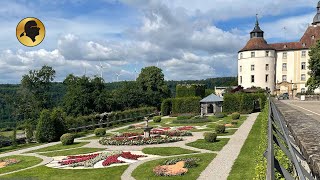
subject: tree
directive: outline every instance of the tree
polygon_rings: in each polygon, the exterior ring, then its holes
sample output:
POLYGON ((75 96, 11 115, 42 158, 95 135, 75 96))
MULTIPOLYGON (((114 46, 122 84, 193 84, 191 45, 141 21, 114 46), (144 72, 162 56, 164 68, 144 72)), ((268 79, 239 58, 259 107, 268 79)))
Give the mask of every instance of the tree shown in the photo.
POLYGON ((41 143, 46 142, 51 142, 55 140, 56 139, 54 122, 52 121, 50 111, 46 109, 45 109, 43 110, 42 110, 39 118, 36 130, 36 137, 37 141, 41 143))
POLYGON ((53 122, 55 131, 55 141, 60 139, 61 136, 67 131, 65 123, 66 115, 62 108, 54 108, 52 112, 50 117, 53 122))
POLYGON ((163 74, 161 69, 157 67, 153 66, 149 66, 151 67, 146 67, 142 69, 137 80, 138 85, 142 88, 142 90, 146 92, 148 97, 150 101, 149 105, 157 106, 159 109, 161 104, 161 100, 170 97, 170 91, 167 85, 164 80, 164 74, 163 74))
POLYGON ((318 41, 311 49, 309 53, 310 58, 309 61, 309 65, 308 67, 310 71, 309 73, 310 77, 307 82, 308 90, 312 91, 319 87, 320 87, 320 41, 318 41))

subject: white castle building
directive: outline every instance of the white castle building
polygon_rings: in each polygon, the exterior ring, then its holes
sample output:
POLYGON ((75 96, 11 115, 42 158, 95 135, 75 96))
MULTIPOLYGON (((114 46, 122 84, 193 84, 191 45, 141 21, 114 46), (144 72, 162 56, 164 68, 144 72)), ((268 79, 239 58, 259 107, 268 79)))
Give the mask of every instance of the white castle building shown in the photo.
MULTIPOLYGON (((274 94, 288 93, 292 96, 298 93, 307 91, 306 83, 309 77, 308 72, 308 62, 309 58, 308 54, 310 47, 316 43, 316 41, 320 39, 320 0, 317 7, 317 13, 314 18, 312 25, 309 26, 302 37, 299 42, 288 42, 268 44, 264 38, 264 32, 260 29, 258 19, 257 17, 255 26, 252 32, 250 32, 250 39, 245 46, 238 53, 238 84, 245 88, 256 87, 260 87, 264 89, 268 88, 274 94)), ((320 92, 318 88, 315 92, 320 92)))

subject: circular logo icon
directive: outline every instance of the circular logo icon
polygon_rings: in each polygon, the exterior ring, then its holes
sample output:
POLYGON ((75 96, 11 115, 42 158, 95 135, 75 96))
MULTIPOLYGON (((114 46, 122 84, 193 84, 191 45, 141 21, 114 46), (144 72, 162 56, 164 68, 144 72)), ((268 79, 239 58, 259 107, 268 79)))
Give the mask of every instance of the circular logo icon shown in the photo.
POLYGON ((43 24, 39 19, 32 17, 29 17, 22 19, 18 24, 16 28, 16 36, 19 42, 24 45, 27 46, 31 47, 36 46, 42 42, 45 36, 45 28, 43 24))

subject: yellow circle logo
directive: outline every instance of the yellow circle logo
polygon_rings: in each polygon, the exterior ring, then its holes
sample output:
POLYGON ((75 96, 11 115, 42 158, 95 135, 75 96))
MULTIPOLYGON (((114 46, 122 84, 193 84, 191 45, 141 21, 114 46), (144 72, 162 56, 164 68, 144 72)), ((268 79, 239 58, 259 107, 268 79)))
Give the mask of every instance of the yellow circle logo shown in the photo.
POLYGON ((24 45, 27 46, 31 47, 36 46, 42 42, 45 36, 45 28, 43 24, 39 19, 32 17, 29 17, 25 18, 19 22, 16 28, 16 36, 19 42, 24 45))

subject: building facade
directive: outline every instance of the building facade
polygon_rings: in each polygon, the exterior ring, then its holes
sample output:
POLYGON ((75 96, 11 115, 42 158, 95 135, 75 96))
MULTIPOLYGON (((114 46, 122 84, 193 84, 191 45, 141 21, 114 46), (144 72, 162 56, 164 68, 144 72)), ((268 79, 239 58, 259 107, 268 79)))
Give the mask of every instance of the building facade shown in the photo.
MULTIPOLYGON (((312 23, 306 30, 299 42, 288 42, 269 44, 267 42, 264 38, 264 33, 259 26, 258 18, 256 19, 256 23, 252 32, 250 32, 250 39, 245 46, 238 53, 238 84, 245 88, 249 88, 253 86, 260 87, 264 89, 268 88, 272 93, 277 94, 288 93, 293 96, 297 93, 306 92, 307 90, 306 83, 309 77, 308 72, 308 63, 309 57, 308 53, 311 46, 315 44, 320 38, 320 0, 317 7, 317 13, 314 18, 312 23)), ((315 92, 320 92, 318 88, 315 92)))

